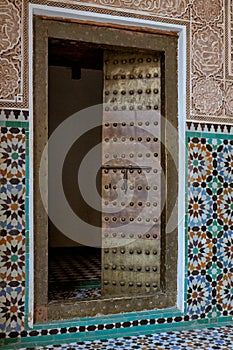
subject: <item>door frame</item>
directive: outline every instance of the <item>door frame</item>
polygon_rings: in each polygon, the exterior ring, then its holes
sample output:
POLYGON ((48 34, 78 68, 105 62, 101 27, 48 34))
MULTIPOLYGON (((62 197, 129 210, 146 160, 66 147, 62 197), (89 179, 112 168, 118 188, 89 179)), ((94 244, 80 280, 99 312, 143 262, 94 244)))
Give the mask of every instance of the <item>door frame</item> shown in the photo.
MULTIPOLYGON (((44 301, 42 296, 39 292, 44 290, 46 295, 46 288, 42 290, 36 282, 39 280, 38 275, 36 271, 41 271, 42 266, 38 268, 38 266, 43 265, 43 270, 44 272, 44 263, 47 257, 47 251, 44 249, 47 244, 46 236, 45 239, 41 240, 39 246, 36 242, 36 229, 34 225, 37 219, 41 220, 41 216, 36 218, 31 217, 30 225, 31 229, 31 232, 34 232, 34 240, 36 248, 35 251, 35 265, 36 269, 35 274, 35 286, 34 283, 35 298, 31 304, 31 305, 35 304, 36 308, 35 309, 36 322, 46 321, 49 319, 64 317, 64 308, 62 307, 61 315, 59 315, 56 307, 55 310, 50 310, 44 297, 44 301), (42 244, 44 251, 44 256, 45 260, 38 253, 38 249, 42 248, 42 244), (38 294, 41 298, 37 299, 38 294)), ((174 306, 178 306, 180 309, 183 308, 183 287, 182 283, 176 281, 182 281, 184 261, 183 256, 184 251, 183 248, 183 239, 179 233, 182 229, 182 236, 183 234, 183 224, 184 220, 183 216, 179 215, 179 219, 178 234, 176 231, 176 237, 179 237, 179 254, 175 256, 178 260, 178 264, 181 268, 178 269, 178 274, 175 280, 175 284, 177 284, 178 290, 178 299, 177 296, 177 288, 175 288, 175 292, 170 294, 169 298, 170 302, 164 307, 174 306)), ((39 42, 40 62, 39 62, 41 71, 44 72, 44 75, 42 74, 39 81, 34 86, 34 96, 38 96, 37 90, 46 80, 46 70, 41 69, 41 64, 44 65, 47 57, 46 51, 44 51, 43 47, 48 36, 49 35, 53 35, 53 37, 63 37, 62 31, 61 29, 59 34, 58 22, 52 21, 54 23, 54 27, 52 31, 48 35, 48 29, 45 25, 41 26, 40 30, 40 34, 36 40, 38 40, 37 47, 39 42), (40 54, 43 52, 44 54, 40 54)), ((47 97, 45 90, 45 94, 41 94, 39 99, 37 99, 36 104, 34 100, 34 136, 36 140, 36 133, 40 131, 36 126, 37 117, 40 111, 40 115, 42 110, 37 107, 42 105, 47 97)), ((181 109, 181 103, 178 103, 179 126, 182 126, 182 121, 185 120, 179 116, 184 115, 184 107, 182 104, 182 112, 181 109)), ((178 81, 183 80, 184 76, 183 75, 185 71, 183 65, 184 62, 182 60, 182 65, 178 65, 178 73, 180 73, 179 68, 182 68, 182 74, 178 75, 178 81)), ((179 164, 179 179, 180 177, 180 167, 181 169, 181 178, 183 181, 183 167, 179 164)), ((30 204, 34 206, 34 211, 38 211, 36 207, 38 200, 35 200, 30 204)), ((67 316, 73 308, 73 304, 67 307, 67 316)), ((176 89, 176 82, 170 85, 173 90, 176 89)), ((46 112, 47 114, 46 107, 43 113, 43 117, 47 119, 46 112)), ((179 38, 179 47, 184 46, 184 40, 182 40, 182 45, 179 38)), ((161 49, 159 50, 164 51, 164 44, 161 40, 161 49)), ((46 274, 43 272, 43 276, 41 273, 42 280, 40 278, 40 283, 44 279, 46 274)), ((184 90, 181 89, 179 84, 178 94, 181 90, 184 97, 184 90)), ((179 190, 179 201, 185 194, 180 195, 181 192, 179 190)), ((74 23, 70 23, 69 26, 74 28, 76 24, 74 23)), ((180 154, 183 154, 183 143, 182 146, 182 150, 180 147, 180 154)), ((173 55, 171 51, 169 53, 169 46, 166 53, 173 55)), ((180 62, 181 55, 179 53, 178 59, 178 63, 180 62)), ((175 98, 176 102, 181 102, 179 98, 175 98)), ((34 195, 36 199, 39 194, 35 192, 34 195)), ((32 79, 33 70, 31 66, 31 77, 32 79)), ((112 304, 114 308, 114 302, 108 302, 108 304, 112 304)), ((70 316, 73 317, 77 317, 77 313, 70 316)), ((182 208, 183 206, 182 202, 178 209, 182 208)), ((175 115, 176 121, 177 123, 177 112, 175 115)), ((48 24, 50 20, 48 18, 46 23, 48 24)), ((34 282, 34 278, 30 279, 32 285, 32 279, 34 282)), ((180 30, 183 26, 178 26, 180 30)), ((116 312, 121 312, 121 308, 116 312)), ((183 131, 183 127, 181 127, 181 132, 183 131)), ((135 312, 137 308, 135 306, 134 310, 135 312)), ((83 315, 79 315, 78 317, 85 316, 83 315)), ((67 38, 67 34, 66 32, 65 38, 67 38)), ((31 132, 32 130, 32 122, 31 124, 31 132)), ((35 156, 35 160, 39 155, 35 156)), ((31 244, 32 244, 33 240, 30 240, 31 244)), ((172 280, 170 275, 170 278, 167 280, 172 280)), ((150 309, 149 305, 146 309, 150 309)), ((178 31, 177 26, 175 31, 178 31)), ((161 30, 161 23, 159 28, 161 30)), ((165 37, 163 35, 163 42, 165 37)), ((40 9, 39 13, 42 14, 40 9)), ((71 39, 74 39, 73 35, 71 39)), ((180 145, 180 139, 179 141, 179 147, 180 145)), ((125 302, 123 300, 123 305, 125 302)), ((33 11, 37 12, 38 15, 38 11, 33 11)), ((46 136, 46 133, 43 134, 46 136)), ((168 298, 168 295, 165 296, 168 298)), ((169 96, 169 92, 167 95, 169 96)), ((182 102, 184 101, 182 98, 182 102)), ((32 301, 32 297, 30 300, 32 301)), ((35 148, 36 150, 36 143, 35 148)), ((139 29, 140 32, 140 26, 139 29)), ((32 103, 31 106, 32 109, 32 103)))

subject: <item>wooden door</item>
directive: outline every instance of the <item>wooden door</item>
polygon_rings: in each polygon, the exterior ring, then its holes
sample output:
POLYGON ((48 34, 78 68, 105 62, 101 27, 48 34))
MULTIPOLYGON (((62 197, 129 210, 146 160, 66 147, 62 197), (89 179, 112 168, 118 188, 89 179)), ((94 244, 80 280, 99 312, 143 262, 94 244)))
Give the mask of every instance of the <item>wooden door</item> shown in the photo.
POLYGON ((162 207, 161 146, 161 63, 159 54, 136 51, 134 52, 104 51, 104 97, 102 163, 102 283, 102 296, 124 296, 143 293, 153 293, 160 291, 161 255, 161 213, 162 207))

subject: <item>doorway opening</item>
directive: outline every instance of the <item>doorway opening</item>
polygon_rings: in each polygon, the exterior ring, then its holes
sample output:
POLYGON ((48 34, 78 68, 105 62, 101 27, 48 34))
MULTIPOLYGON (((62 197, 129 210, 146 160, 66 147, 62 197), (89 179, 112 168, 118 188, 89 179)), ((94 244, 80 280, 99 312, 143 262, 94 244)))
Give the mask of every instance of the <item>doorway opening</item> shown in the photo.
MULTIPOLYGON (((76 41, 55 39, 50 38, 48 42, 48 71, 49 75, 48 84, 48 136, 50 137, 57 127, 73 114, 88 107, 101 104, 103 100, 103 49, 94 45, 76 41)), ((74 241, 67 237, 48 219, 49 270, 48 271, 48 301, 69 300, 75 299, 81 300, 101 297, 101 248, 85 246, 77 241, 74 233, 74 241)), ((101 236, 101 211, 94 210, 87 204, 82 195, 79 187, 77 174, 83 158, 91 149, 95 145, 102 143, 102 131, 99 127, 90 131, 78 140, 71 148, 65 159, 63 174, 63 188, 68 202, 74 212, 83 220, 96 227, 96 235, 101 236)), ((96 180, 97 193, 101 193, 101 180, 100 173, 96 180)), ((102 116, 97 114, 97 124, 102 125, 102 116)), ((88 175, 85 180, 85 187, 90 186, 88 175)), ((101 163, 101 148, 96 155, 101 163)), ((99 210, 101 206, 100 197, 95 197, 94 202, 99 201, 99 210)), ((54 180, 49 178, 49 182, 54 180)), ((83 235, 88 234, 83 231, 83 235)), ((82 230, 81 226, 78 230, 82 230)))
MULTIPOLYGON (((117 28, 85 23, 72 23, 36 17, 34 24, 35 29, 34 48, 34 169, 35 277, 35 313, 37 322, 48 319, 60 319, 163 308, 175 306, 177 291, 177 224, 171 232, 166 232, 166 224, 172 213, 177 199, 178 175, 175 166, 178 162, 177 103, 177 37, 126 28, 117 28), (84 134, 74 143, 67 154, 63 165, 62 182, 66 200, 73 212, 85 221, 95 227, 103 249, 80 245, 77 239, 68 240, 51 222, 45 210, 39 190, 39 176, 43 178, 44 193, 48 193, 48 207, 50 212, 51 205, 65 219, 60 200, 50 201, 50 189, 54 179, 50 176, 54 158, 48 152, 48 163, 41 172, 40 165, 41 155, 49 137, 57 127, 73 113, 93 105, 103 103, 103 109, 98 117, 100 128, 95 128, 84 134), (99 142, 102 146, 98 155, 100 167, 96 177, 96 183, 99 193, 99 213, 93 212, 82 197, 77 180, 78 169, 84 157, 99 142), (68 254, 77 261, 68 263, 69 272, 62 275, 59 290, 55 291, 56 277, 51 277, 61 271, 68 254), (95 275, 87 276, 86 258, 89 262, 94 255, 95 275), (169 128, 172 124, 174 133, 168 138, 169 128)), ((59 148, 54 159, 59 157, 59 148)), ((64 133, 61 138, 70 137, 64 133)), ((60 195, 55 192, 55 200, 60 195)))

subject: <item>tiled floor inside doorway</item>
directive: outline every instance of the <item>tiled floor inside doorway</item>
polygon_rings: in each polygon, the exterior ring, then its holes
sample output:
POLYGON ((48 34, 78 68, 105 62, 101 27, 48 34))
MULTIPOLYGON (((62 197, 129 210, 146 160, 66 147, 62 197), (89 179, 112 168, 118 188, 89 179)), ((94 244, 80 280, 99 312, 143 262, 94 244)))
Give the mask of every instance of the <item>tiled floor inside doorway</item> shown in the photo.
POLYGON ((101 289, 100 291, 101 277, 101 251, 100 249, 85 247, 75 247, 73 248, 54 248, 49 250, 49 300, 67 300, 75 298, 75 299, 96 298, 100 297, 101 289))

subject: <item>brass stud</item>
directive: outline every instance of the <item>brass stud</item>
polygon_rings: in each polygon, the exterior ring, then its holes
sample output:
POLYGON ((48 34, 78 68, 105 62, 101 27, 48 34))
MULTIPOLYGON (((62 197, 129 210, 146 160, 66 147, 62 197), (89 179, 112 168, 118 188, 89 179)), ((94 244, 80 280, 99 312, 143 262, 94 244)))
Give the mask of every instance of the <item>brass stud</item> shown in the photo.
POLYGON ((117 249, 115 248, 113 248, 112 251, 113 254, 116 254, 117 253, 117 249))
POLYGON ((147 282, 146 285, 146 287, 150 287, 150 283, 147 282))
POLYGON ((127 77, 124 75, 125 74, 121 75, 121 79, 125 79, 127 77))
POLYGON ((142 206, 142 202, 138 202, 138 206, 142 206))
POLYGON ((104 283, 104 285, 108 285, 109 283, 109 281, 105 280, 104 283))
POLYGON ((138 110, 142 110, 142 106, 140 104, 138 107, 138 110))
POLYGON ((116 90, 114 90, 113 93, 115 95, 119 92, 116 90))
POLYGON ((138 186, 138 190, 142 190, 142 186, 138 186))
POLYGON ((154 105, 154 110, 158 110, 158 105, 154 105))
POLYGON ((138 220, 140 223, 142 221, 141 217, 138 217, 137 221, 138 220))
POLYGON ((142 89, 138 89, 137 92, 138 94, 142 94, 143 90, 142 92, 142 89))
POLYGON ((146 238, 150 238, 150 234, 146 234, 146 238))
POLYGON ((158 157, 158 153, 154 153, 154 157, 158 157))
POLYGON ((129 93, 131 95, 135 94, 134 93, 134 90, 130 90, 129 93))
POLYGON ((142 238, 142 234, 138 234, 138 238, 142 238))
POLYGON ((112 281, 112 285, 116 285, 116 281, 112 281))
POLYGON ((133 222, 134 220, 134 218, 132 217, 130 217, 130 221, 133 222))
POLYGON ((123 216, 121 219, 122 222, 125 222, 126 220, 125 216, 124 218, 123 216))
POLYGON ((113 75, 113 79, 116 80, 118 79, 118 75, 113 75))
POLYGON ((109 125, 108 121, 106 124, 105 122, 105 127, 108 127, 109 125))
POLYGON ((121 142, 124 142, 126 141, 126 138, 124 137, 123 136, 121 140, 123 141, 121 142))
POLYGON ((107 105, 105 108, 105 111, 109 111, 109 107, 107 105))
POLYGON ((146 266, 145 269, 146 272, 149 272, 150 271, 150 267, 148 266, 146 266))
POLYGON ((146 76, 146 78, 151 78, 151 74, 149 73, 147 73, 146 76))
POLYGON ((143 58, 138 58, 138 62, 141 63, 143 62, 143 58))
POLYGON ((138 137, 138 141, 141 142, 142 141, 142 137, 138 137))
POLYGON ((109 249, 105 248, 104 251, 104 253, 109 253, 109 249))
POLYGON ((142 79, 143 77, 142 73, 141 75, 140 73, 138 76, 139 79, 142 79))
MULTIPOLYGON (((133 155, 135 154, 131 153, 129 154, 130 158, 133 158, 135 156, 133 155)), ((132 169, 129 171, 132 172, 132 169)))
POLYGON ((123 59, 121 60, 122 64, 126 64, 127 62, 127 60, 125 59, 123 59))
POLYGON ((113 127, 117 127, 118 124, 117 123, 113 123, 113 127))
POLYGON ((133 282, 130 281, 129 284, 130 288, 131 287, 134 285, 133 282))
POLYGON ((121 254, 124 254, 125 253, 125 249, 123 248, 120 250, 121 254))
POLYGON ((129 253, 132 254, 134 253, 133 249, 129 249, 129 253))
POLYGON ((156 71, 154 74, 154 77, 158 77, 158 73, 156 71))
POLYGON ((158 94, 159 90, 157 88, 152 91, 156 94, 158 94))
POLYGON ((134 206, 134 202, 130 202, 130 204, 129 202, 130 206, 134 206))
POLYGON ((130 124, 130 126, 134 126, 134 122, 131 121, 130 124))
POLYGON ((158 237, 157 234, 153 234, 153 238, 157 239, 156 238, 158 237))
POLYGON ((158 125, 158 121, 155 121, 154 124, 156 127, 158 125))
POLYGON ((130 271, 134 271, 132 270, 134 269, 132 265, 130 265, 129 268, 130 271))
POLYGON ((118 60, 114 60, 113 63, 114 64, 118 64, 118 60))
POLYGON ((153 186, 153 189, 156 190, 157 190, 157 186, 153 186))
POLYGON ((123 264, 121 267, 121 270, 125 270, 125 266, 123 264))
POLYGON ((117 221, 117 217, 113 217, 112 220, 112 221, 116 222, 117 221))
POLYGON ((114 264, 113 266, 112 264, 112 270, 116 270, 117 268, 118 267, 114 264))
POLYGON ((111 187, 115 190, 118 188, 116 187, 118 186, 114 185, 111 187))
POLYGON ((122 108, 122 110, 125 110, 126 108, 127 107, 123 105, 122 108))
POLYGON ((158 58, 156 56, 154 59, 154 62, 158 62, 158 58))
POLYGON ((142 252, 142 250, 141 249, 137 249, 137 254, 141 254, 142 252))
POLYGON ((153 283, 153 288, 157 288, 158 287, 156 283, 153 283))
POLYGON ((123 237, 125 237, 125 233, 121 233, 121 237, 125 238, 123 237))
POLYGON ((150 157, 150 153, 146 153, 146 157, 149 158, 150 157))
POLYGON ((142 153, 138 153, 138 157, 142 157, 142 153))
POLYGON ((148 104, 146 107, 147 110, 150 110, 151 108, 150 104, 149 106, 148 104))
POLYGON ((125 286, 125 282, 123 281, 121 281, 120 284, 121 286, 125 286))
POLYGON ((154 266, 152 269, 154 272, 157 272, 157 267, 154 266))
POLYGON ((152 139, 154 140, 152 141, 157 142, 158 140, 158 138, 156 137, 152 139))
POLYGON ((105 217, 105 221, 109 221, 109 217, 105 217))
POLYGON ((148 94, 152 93, 151 92, 151 89, 148 88, 148 90, 147 88, 145 92, 148 94))
POLYGON ((140 272, 142 269, 141 265, 140 267, 139 265, 137 268, 137 272, 138 270, 140 272))
POLYGON ((151 140, 150 136, 149 138, 148 136, 146 139, 147 142, 150 142, 151 140))
POLYGON ((126 93, 125 89, 124 91, 123 89, 121 92, 122 95, 125 95, 126 93))
POLYGON ((134 75, 132 74, 130 74, 129 78, 132 79, 134 79, 134 75))
POLYGON ((111 235, 114 237, 118 236, 117 235, 117 233, 115 232, 111 235))
POLYGON ((146 190, 150 190, 150 186, 146 186, 146 190))
POLYGON ((108 270, 109 266, 107 264, 104 266, 105 270, 108 270))
POLYGON ((131 105, 129 108, 130 110, 134 110, 134 106, 131 105))
POLYGON ((146 60, 147 62, 151 62, 151 58, 147 58, 146 60))
POLYGON ((145 249, 145 254, 148 255, 150 255, 150 251, 147 249, 146 251, 145 249))
POLYGON ((137 287, 141 287, 142 285, 142 283, 141 282, 137 282, 137 287))
POLYGON ((155 250, 153 250, 153 254, 156 255, 157 255, 157 251, 155 250))
POLYGON ((135 62, 135 58, 130 58, 129 61, 129 63, 134 63, 135 62))
POLYGON ((108 189, 108 185, 103 186, 106 188, 104 189, 108 189))
POLYGON ((142 126, 142 122, 140 120, 138 123, 139 126, 142 126))
POLYGON ((105 78, 106 80, 110 80, 110 75, 106 75, 105 78))

